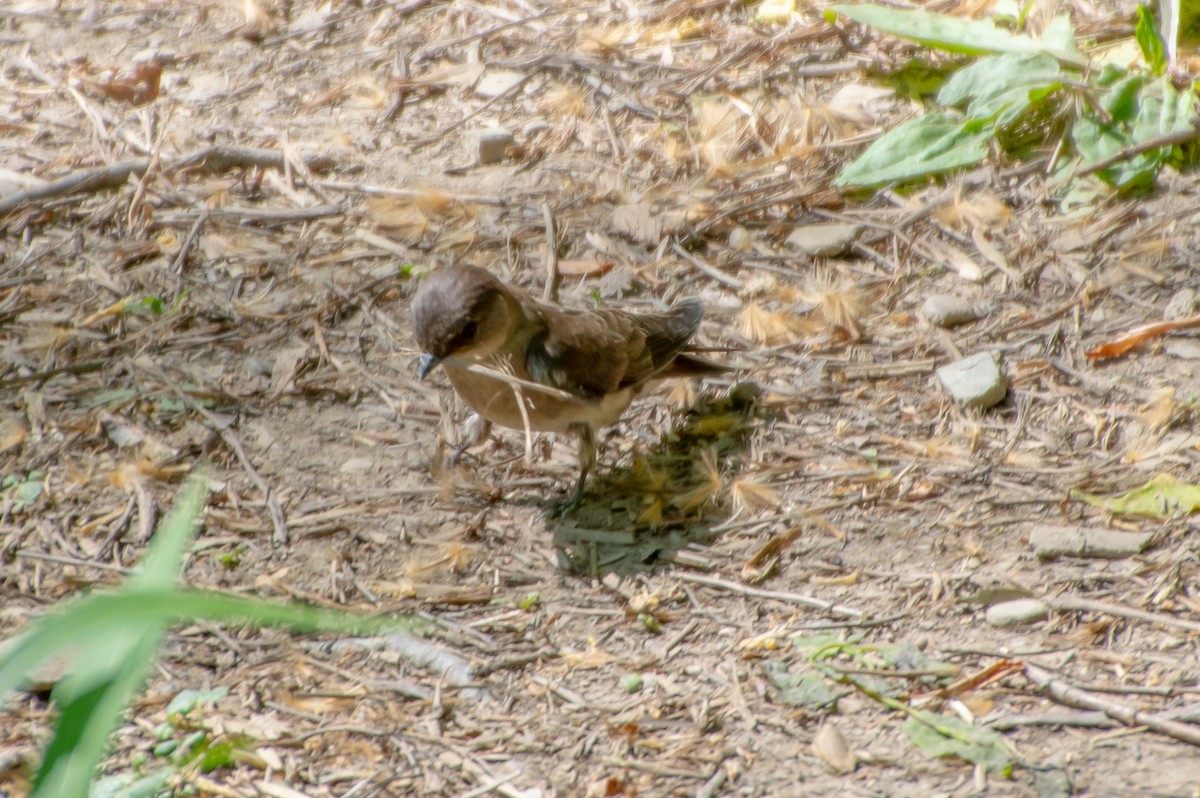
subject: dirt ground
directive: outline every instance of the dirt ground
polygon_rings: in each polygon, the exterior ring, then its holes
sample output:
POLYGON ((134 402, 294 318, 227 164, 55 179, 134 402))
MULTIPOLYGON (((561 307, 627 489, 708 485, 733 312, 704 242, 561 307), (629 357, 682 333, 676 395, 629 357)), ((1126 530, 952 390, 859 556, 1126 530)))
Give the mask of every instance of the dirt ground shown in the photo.
MULTIPOLYGON (((1031 665, 1116 707, 1152 713, 1187 706, 1200 686, 1195 522, 1112 518, 1070 494, 1121 492, 1164 472, 1196 481, 1200 344, 1185 330, 1110 361, 1089 362, 1083 352, 1141 323, 1195 314, 1196 177, 1165 174, 1155 195, 1065 211, 1045 184, 1045 162, 1000 162, 917 192, 845 198, 829 182, 863 143, 913 110, 862 75, 905 64, 917 51, 827 23, 806 5, 789 24, 756 23, 754 7, 722 2, 228 2, 14 2, 0 9, 0 198, 100 166, 100 177, 3 210, 0 277, 0 632, 9 635, 59 600, 127 574, 188 472, 210 463, 211 500, 183 579, 192 586, 423 618, 424 637, 366 642, 200 623, 174 632, 146 690, 117 733, 106 774, 129 774, 168 763, 152 755, 168 702, 185 688, 229 690, 194 721, 245 755, 208 773, 182 767, 178 778, 201 796, 1187 796, 1200 794, 1200 758, 1181 736, 1072 709, 1033 682, 1031 665), (439 466, 465 415, 441 376, 418 383, 407 307, 419 274, 452 262, 477 263, 541 295, 552 219, 565 305, 647 308, 687 295, 706 302, 699 342, 740 370, 729 379, 665 386, 645 396, 601 440, 600 473, 577 513, 553 514, 574 476, 573 442, 501 430, 453 471, 439 466), (918 746, 889 698, 1002 733, 1012 767, 990 771, 918 746), (985 350, 999 352, 1011 387, 1002 403, 984 412, 957 407, 933 374, 936 367, 985 350), (1056 524, 1153 533, 1145 551, 1110 557, 1039 558, 1030 537, 1056 524), (986 606, 1015 595, 1046 599, 1049 617, 1003 628, 985 621, 986 606), (921 308, 938 293, 967 299, 978 319, 949 330, 928 324, 921 308), (818 673, 804 644, 818 636, 854 642, 818 673), (499 127, 513 134, 498 163, 480 164, 481 131, 499 127), (840 242, 814 256, 797 241, 825 233, 840 242), (1000 665, 993 678, 938 691, 1000 665)), ((0 795, 18 796, 53 719, 43 693, 10 701, 0 722, 0 795)), ((1076 30, 1107 41, 1132 32, 1128 8, 1071 6, 1076 30)))

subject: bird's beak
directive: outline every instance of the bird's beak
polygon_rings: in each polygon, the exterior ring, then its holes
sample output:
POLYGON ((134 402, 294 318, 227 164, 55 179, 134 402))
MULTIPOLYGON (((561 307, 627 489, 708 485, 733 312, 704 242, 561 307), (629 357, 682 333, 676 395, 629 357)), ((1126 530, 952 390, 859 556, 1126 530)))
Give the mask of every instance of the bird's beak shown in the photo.
POLYGON ((429 373, 440 364, 441 360, 430 354, 426 353, 422 354, 418 362, 418 373, 419 379, 424 380, 429 373))

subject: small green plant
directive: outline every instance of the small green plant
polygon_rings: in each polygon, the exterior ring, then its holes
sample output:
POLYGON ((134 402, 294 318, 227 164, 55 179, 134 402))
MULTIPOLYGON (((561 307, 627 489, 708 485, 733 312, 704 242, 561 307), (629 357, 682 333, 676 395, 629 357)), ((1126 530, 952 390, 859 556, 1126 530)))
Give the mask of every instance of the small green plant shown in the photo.
POLYGON ((1147 67, 1131 70, 1111 64, 1095 67, 1079 53, 1068 17, 1059 17, 1049 24, 1040 39, 1010 31, 990 20, 972 20, 920 10, 897 9, 867 3, 833 5, 825 13, 832 22, 838 14, 860 23, 949 53, 977 57, 947 77, 934 98, 940 109, 906 121, 881 136, 837 177, 835 185, 866 188, 908 183, 979 163, 997 147, 1020 159, 1034 146, 1054 145, 1060 161, 1054 165, 1066 194, 1076 176, 1093 172, 1108 184, 1122 191, 1149 186, 1165 163, 1186 161, 1180 144, 1194 133, 1196 94, 1191 87, 1179 91, 1166 74, 1166 57, 1151 14, 1143 8, 1136 33, 1147 67))
MULTIPOLYGON (((28 627, 0 653, 0 702, 8 697, 39 664, 58 656, 70 657, 68 674, 56 683, 50 695, 59 713, 54 733, 46 747, 29 798, 87 798, 92 779, 122 712, 141 686, 171 625, 202 620, 284 626, 299 630, 351 633, 381 633, 408 625, 401 619, 371 618, 300 605, 283 605, 209 591, 194 590, 178 585, 178 574, 207 497, 206 481, 196 478, 186 487, 173 512, 162 522, 148 548, 140 570, 113 592, 95 592, 70 601, 28 627)), ((215 746, 194 734, 174 744, 174 752, 185 746, 190 762, 199 760, 201 768, 229 762, 236 743, 226 740, 215 746)), ((107 795, 130 795, 130 785, 148 786, 135 779, 105 780, 107 795)), ((148 777, 153 784, 165 784, 168 776, 156 773, 148 777)), ((158 788, 138 794, 153 795, 158 788)), ((201 699, 192 697, 192 707, 201 699)))
POLYGON ((3 496, 6 503, 10 503, 11 510, 15 512, 22 512, 35 503, 43 495, 45 475, 41 470, 32 470, 23 475, 7 475, 0 479, 0 492, 3 496))
POLYGON ((793 646, 806 662, 803 666, 789 669, 783 662, 765 661, 763 666, 780 702, 816 711, 833 708, 839 698, 829 686, 829 682, 845 685, 890 709, 906 715, 905 732, 916 747, 934 757, 954 756, 1010 777, 1014 761, 1012 748, 1001 734, 965 722, 959 718, 910 707, 904 699, 908 693, 907 686, 890 680, 888 671, 924 672, 920 678, 929 683, 950 677, 956 672, 953 666, 930 658, 914 645, 905 643, 881 646, 864 644, 861 632, 842 637, 832 633, 793 637, 793 646))

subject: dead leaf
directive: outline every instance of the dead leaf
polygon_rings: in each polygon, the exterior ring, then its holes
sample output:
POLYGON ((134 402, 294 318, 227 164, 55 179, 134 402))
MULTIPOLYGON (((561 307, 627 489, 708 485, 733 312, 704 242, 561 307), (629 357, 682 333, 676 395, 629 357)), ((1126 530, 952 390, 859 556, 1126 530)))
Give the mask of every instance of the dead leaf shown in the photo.
POLYGON ((622 205, 614 209, 612 216, 612 225, 615 232, 625 235, 637 242, 656 247, 662 239, 664 231, 663 223, 660 217, 649 204, 622 205))
POLYGON ((826 722, 821 727, 813 739, 812 748, 814 754, 828 764, 833 771, 838 774, 845 774, 853 772, 857 766, 857 758, 838 729, 831 722, 826 722))
POLYGON ((28 431, 22 421, 15 417, 9 417, 0 422, 0 455, 21 445, 27 437, 28 431))
POLYGON ((84 85, 91 89, 92 93, 105 98, 118 100, 137 106, 148 104, 157 98, 159 94, 162 65, 156 59, 133 65, 132 70, 122 73, 112 70, 106 78, 98 80, 87 77, 82 78, 84 85))
POLYGON ((561 275, 566 276, 592 277, 602 275, 614 267, 614 263, 610 261, 606 262, 599 262, 591 260, 559 260, 558 265, 558 270, 561 275))
POLYGON ((1181 319, 1150 323, 1136 327, 1115 339, 1086 352, 1086 357, 1090 360, 1108 359, 1122 356, 1140 344, 1173 331, 1200 327, 1200 314, 1181 319))

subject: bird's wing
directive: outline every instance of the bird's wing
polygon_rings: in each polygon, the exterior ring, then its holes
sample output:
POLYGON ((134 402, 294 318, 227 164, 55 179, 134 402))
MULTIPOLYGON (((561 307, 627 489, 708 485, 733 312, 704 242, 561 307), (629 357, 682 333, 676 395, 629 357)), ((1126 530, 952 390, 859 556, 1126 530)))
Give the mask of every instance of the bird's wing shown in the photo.
POLYGON ((530 343, 527 353, 527 366, 534 379, 581 396, 592 398, 644 382, 670 366, 698 328, 703 306, 696 300, 687 300, 662 313, 636 314, 616 310, 568 311, 543 306, 545 331, 530 343))

